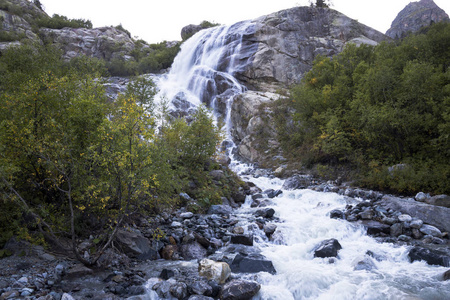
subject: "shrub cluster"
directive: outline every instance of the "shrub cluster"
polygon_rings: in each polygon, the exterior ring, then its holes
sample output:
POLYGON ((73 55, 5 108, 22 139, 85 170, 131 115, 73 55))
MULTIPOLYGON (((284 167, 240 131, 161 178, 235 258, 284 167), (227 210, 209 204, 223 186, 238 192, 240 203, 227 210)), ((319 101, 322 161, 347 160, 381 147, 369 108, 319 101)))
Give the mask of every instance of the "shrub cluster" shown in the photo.
POLYGON ((332 58, 316 57, 312 70, 304 77, 302 84, 293 88, 288 104, 294 111, 292 124, 285 123, 279 126, 281 139, 286 151, 302 161, 305 166, 312 166, 318 163, 335 166, 346 165, 353 169, 362 184, 370 187, 408 194, 422 190, 434 193, 450 193, 450 48, 450 24, 442 23, 431 27, 398 43, 383 43, 375 47, 350 45, 340 54, 332 58), (400 164, 401 168, 392 167, 400 164))

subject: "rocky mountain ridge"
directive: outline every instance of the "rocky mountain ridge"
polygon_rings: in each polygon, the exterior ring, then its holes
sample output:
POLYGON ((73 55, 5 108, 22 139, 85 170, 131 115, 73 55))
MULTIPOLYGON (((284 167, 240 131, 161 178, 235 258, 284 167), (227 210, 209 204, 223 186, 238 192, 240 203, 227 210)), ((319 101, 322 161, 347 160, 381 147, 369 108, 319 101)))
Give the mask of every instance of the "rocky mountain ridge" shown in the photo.
POLYGON ((417 32, 420 28, 428 26, 434 23, 450 20, 447 13, 436 5, 433 0, 419 0, 421 1, 409 3, 402 11, 401 10, 392 23, 391 28, 385 33, 390 37, 395 39, 403 37, 412 32, 417 32))

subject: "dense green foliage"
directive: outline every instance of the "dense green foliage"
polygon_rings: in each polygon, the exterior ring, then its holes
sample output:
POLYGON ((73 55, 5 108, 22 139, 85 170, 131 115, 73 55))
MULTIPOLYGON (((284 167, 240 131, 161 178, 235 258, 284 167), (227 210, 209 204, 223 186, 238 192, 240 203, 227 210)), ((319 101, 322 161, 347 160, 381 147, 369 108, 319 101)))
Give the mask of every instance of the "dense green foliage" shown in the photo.
POLYGON ((311 70, 304 78, 302 84, 292 89, 290 106, 294 109, 294 124, 281 126, 280 135, 285 149, 295 157, 300 157, 304 165, 311 166, 318 163, 330 166, 351 166, 356 172, 361 184, 375 188, 410 194, 421 190, 437 193, 450 193, 450 24, 436 24, 420 33, 409 37, 398 44, 392 43, 383 43, 376 47, 350 45, 340 54, 333 58, 317 57, 311 70))
POLYGON ((42 27, 54 29, 61 29, 65 27, 76 28, 85 28, 89 29, 92 28, 92 23, 90 20, 78 19, 69 19, 65 16, 54 14, 51 18, 49 17, 45 17, 39 18, 36 22, 36 24, 40 27, 42 27))
POLYGON ((113 76, 131 76, 150 73, 157 73, 171 66, 175 57, 178 53, 180 49, 180 42, 168 47, 167 42, 163 42, 155 44, 148 44, 142 40, 137 40, 135 43, 135 49, 130 53, 134 60, 127 60, 118 58, 110 60, 107 64, 108 72, 113 76))
MULTIPOLYGON (((130 83, 126 92, 113 101, 107 99, 100 81, 96 80, 104 70, 97 60, 82 57, 69 63, 62 60, 60 52, 51 46, 39 46, 35 45, 12 48, 4 52, 0 59, 0 220, 2 242, 13 234, 32 239, 28 232, 38 229, 44 237, 55 240, 58 236, 73 236, 110 232, 125 219, 142 210, 151 213, 177 204, 180 192, 187 192, 194 196, 201 195, 212 202, 227 192, 211 186, 209 171, 217 167, 212 161, 220 139, 220 133, 206 109, 200 106, 189 125, 183 120, 168 121, 169 115, 166 108, 160 115, 156 112, 153 98, 155 91, 153 83, 148 78, 138 78, 130 83), (197 181, 195 189, 190 187, 190 181, 197 181), (155 129, 160 122, 160 131, 155 129)), ((102 233, 99 237, 105 245, 107 236, 102 233)))

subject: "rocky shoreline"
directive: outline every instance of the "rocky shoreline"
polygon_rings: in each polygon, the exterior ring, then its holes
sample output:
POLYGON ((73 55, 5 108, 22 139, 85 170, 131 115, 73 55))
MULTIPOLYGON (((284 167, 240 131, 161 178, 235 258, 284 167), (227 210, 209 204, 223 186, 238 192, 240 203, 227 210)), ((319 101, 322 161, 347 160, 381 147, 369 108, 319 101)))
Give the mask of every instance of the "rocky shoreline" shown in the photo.
MULTIPOLYGON (((246 193, 251 199, 251 210, 245 214, 236 214, 235 209, 246 199, 242 196, 237 204, 231 199, 224 200, 225 204, 212 206, 207 214, 196 214, 183 208, 171 213, 163 213, 152 219, 142 217, 119 232, 113 247, 100 260, 97 268, 88 268, 73 260, 47 252, 41 247, 13 239, 4 247, 15 254, 0 260, 0 299, 38 299, 42 300, 77 299, 149 299, 150 292, 160 298, 173 299, 249 299, 259 291, 260 285, 250 276, 262 271, 275 274, 276 270, 270 261, 264 258, 253 244, 258 239, 270 240, 279 222, 270 206, 273 198, 281 194, 282 190, 262 190, 248 182, 246 193), (239 226, 245 218, 246 227, 239 226)), ((283 186, 284 190, 303 188, 324 192, 337 193, 344 196, 348 205, 340 210, 332 210, 329 217, 342 219, 366 227, 368 235, 374 236, 378 241, 412 246, 408 256, 411 261, 423 260, 427 263, 450 267, 449 222, 450 208, 426 203, 444 203, 447 196, 433 197, 420 193, 414 199, 402 198, 336 184, 332 182, 321 182, 308 175, 296 175, 287 179, 283 186)), ((334 261, 341 247, 338 240, 325 240, 314 249, 314 257, 330 257, 330 264, 334 261)), ((382 256, 368 250, 366 257, 355 265, 355 270, 373 268, 373 260, 383 260, 382 256)), ((91 238, 82 243, 87 256, 93 242, 91 238)), ((448 281, 450 274, 448 270, 441 278, 448 281)), ((251 176, 268 175, 259 170, 251 176)))

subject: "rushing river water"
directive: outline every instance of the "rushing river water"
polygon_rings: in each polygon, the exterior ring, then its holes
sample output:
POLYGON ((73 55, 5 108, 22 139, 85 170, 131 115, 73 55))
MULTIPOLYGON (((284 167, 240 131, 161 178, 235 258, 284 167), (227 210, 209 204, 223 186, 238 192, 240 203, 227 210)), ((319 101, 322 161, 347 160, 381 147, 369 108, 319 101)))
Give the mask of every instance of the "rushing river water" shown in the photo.
MULTIPOLYGON (((377 242, 374 238, 367 236, 363 227, 354 223, 330 218, 328 213, 335 208, 343 209, 347 203, 346 198, 334 193, 317 192, 305 189, 289 191, 283 190, 282 194, 272 200, 271 206, 276 212, 278 219, 276 232, 270 241, 264 236, 255 236, 255 247, 260 248, 264 256, 272 261, 277 272, 273 275, 262 272, 258 274, 244 275, 242 277, 258 281, 263 286, 255 299, 450 299, 450 281, 442 281, 441 277, 447 268, 428 265, 424 262, 410 263, 407 254, 409 249, 404 246, 377 242), (313 249, 321 240, 336 238, 342 246, 337 259, 321 258, 313 258, 313 249), (372 257, 366 254, 372 252, 372 257)), ((249 49, 244 49, 240 43, 244 34, 251 33, 254 29, 251 22, 242 22, 232 26, 216 28, 202 31, 191 38, 184 44, 172 67, 170 74, 159 82, 160 94, 171 100, 176 99, 190 103, 195 106, 205 101, 213 108, 218 97, 226 97, 228 108, 234 96, 247 90, 232 76, 233 72, 249 62, 249 49)), ((280 190, 284 181, 274 178, 242 175, 244 180, 251 181, 263 190, 271 189, 280 190)), ((254 209, 247 203, 236 212, 241 221, 239 225, 247 229, 246 219, 254 209)), ((249 172, 241 172, 244 165, 234 162, 234 170, 238 173, 246 174, 249 172)), ((152 292, 151 299, 157 299, 156 293, 152 292)))

